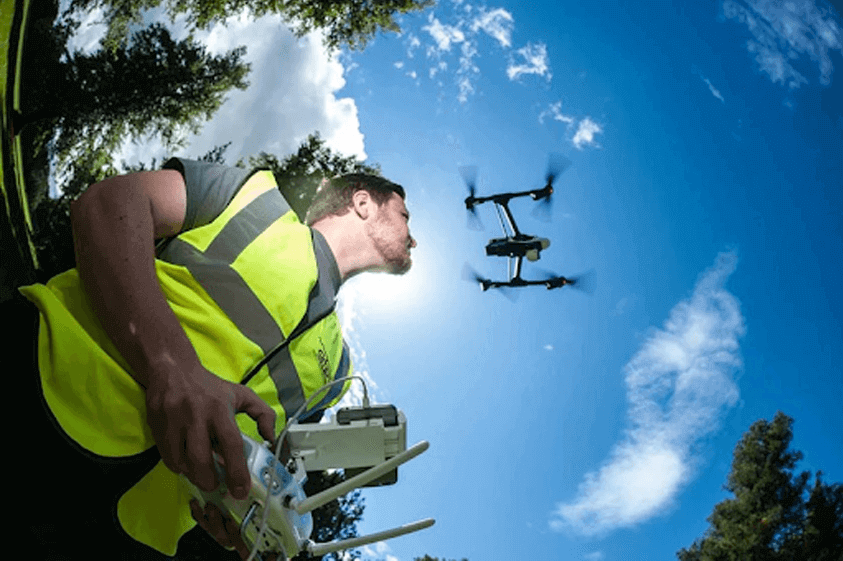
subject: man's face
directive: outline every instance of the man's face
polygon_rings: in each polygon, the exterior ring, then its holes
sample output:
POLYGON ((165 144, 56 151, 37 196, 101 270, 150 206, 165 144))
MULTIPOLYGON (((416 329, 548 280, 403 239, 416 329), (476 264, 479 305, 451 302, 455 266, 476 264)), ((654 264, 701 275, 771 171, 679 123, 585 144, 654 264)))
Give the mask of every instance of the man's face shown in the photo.
POLYGON ((393 274, 401 275, 409 271, 412 265, 410 250, 418 245, 410 234, 408 225, 409 217, 404 201, 397 193, 393 193, 388 201, 379 207, 375 205, 375 216, 366 225, 367 232, 375 247, 384 259, 384 271, 393 274))

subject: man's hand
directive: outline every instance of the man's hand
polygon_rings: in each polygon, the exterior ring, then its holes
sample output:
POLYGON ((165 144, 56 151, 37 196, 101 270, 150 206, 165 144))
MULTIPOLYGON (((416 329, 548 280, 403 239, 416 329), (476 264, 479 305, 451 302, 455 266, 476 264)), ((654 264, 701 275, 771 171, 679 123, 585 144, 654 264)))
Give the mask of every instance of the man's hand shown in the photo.
POLYGON ((239 429, 234 419, 236 413, 245 412, 257 422, 260 434, 270 442, 274 441, 275 412, 249 388, 223 380, 198 364, 190 371, 150 376, 150 384, 146 392, 147 420, 165 465, 172 471, 184 475, 202 490, 210 492, 220 485, 213 463, 213 451, 220 455, 225 467, 227 488, 235 498, 242 499, 247 496, 251 483, 239 429))
MULTIPOLYGON (((216 505, 208 502, 203 510, 198 501, 194 498, 190 503, 191 512, 193 517, 201 527, 217 541, 223 547, 236 550, 242 559, 246 560, 251 552, 242 538, 240 530, 235 522, 230 518, 216 505)), ((270 554, 265 561, 280 561, 275 554, 270 554)))

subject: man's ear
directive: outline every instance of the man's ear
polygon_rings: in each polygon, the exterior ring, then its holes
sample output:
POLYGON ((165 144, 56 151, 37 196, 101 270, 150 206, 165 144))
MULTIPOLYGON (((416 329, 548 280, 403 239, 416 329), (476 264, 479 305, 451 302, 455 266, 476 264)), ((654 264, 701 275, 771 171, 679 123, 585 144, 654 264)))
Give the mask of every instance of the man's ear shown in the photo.
POLYGON ((370 195, 367 191, 361 189, 354 192, 352 196, 352 207, 354 211, 361 219, 366 220, 372 211, 372 206, 374 203, 370 195))

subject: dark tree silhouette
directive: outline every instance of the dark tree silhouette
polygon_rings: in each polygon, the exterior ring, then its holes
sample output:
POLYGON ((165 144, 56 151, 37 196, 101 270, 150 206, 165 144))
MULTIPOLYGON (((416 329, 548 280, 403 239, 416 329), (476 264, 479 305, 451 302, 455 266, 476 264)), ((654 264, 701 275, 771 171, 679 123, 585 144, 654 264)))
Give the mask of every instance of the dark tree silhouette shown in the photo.
POLYGON ((771 423, 762 419, 753 424, 735 448, 732 469, 724 488, 734 494, 734 498, 726 499, 717 504, 708 519, 710 526, 705 535, 688 548, 676 553, 681 561, 736 561, 743 560, 774 561, 835 561, 843 559, 843 486, 838 483, 829 485, 822 482, 818 471, 813 489, 808 494, 807 487, 810 476, 809 472, 793 473, 796 463, 802 459, 802 452, 790 450, 793 419, 779 411, 771 423))

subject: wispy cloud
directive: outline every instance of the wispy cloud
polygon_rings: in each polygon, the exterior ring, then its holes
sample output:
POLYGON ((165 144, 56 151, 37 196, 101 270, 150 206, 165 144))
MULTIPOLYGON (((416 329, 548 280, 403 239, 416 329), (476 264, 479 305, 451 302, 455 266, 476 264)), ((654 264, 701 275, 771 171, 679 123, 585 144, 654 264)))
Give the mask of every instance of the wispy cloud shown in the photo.
POLYGON ((371 545, 362 546, 362 552, 367 559, 375 558, 384 561, 398 561, 397 557, 391 554, 391 550, 389 546, 386 542, 381 541, 371 545))
POLYGON ((820 84, 830 85, 833 66, 829 52, 843 51, 843 33, 841 29, 840 16, 831 5, 821 0, 817 3, 811 0, 794 0, 786 2, 776 2, 769 0, 725 0, 722 5, 722 15, 729 19, 734 19, 746 25, 753 37, 746 44, 746 48, 754 57, 761 70, 767 74, 774 83, 786 84, 792 90, 810 82, 791 63, 806 55, 818 66, 820 74, 820 84))
POLYGON ((725 100, 718 89, 713 86, 709 79, 701 76, 701 78, 707 85, 709 89, 713 96, 720 100, 721 102, 725 104, 725 100))
POLYGON ((629 527, 662 513, 670 506, 682 487, 691 477, 695 460, 691 451, 695 443, 714 430, 725 410, 735 404, 739 394, 732 374, 742 366, 738 340, 746 332, 738 300, 723 286, 736 267, 737 257, 733 251, 719 254, 714 265, 700 276, 691 296, 676 305, 662 329, 654 329, 639 350, 625 367, 630 426, 623 441, 616 445, 609 459, 598 471, 587 474, 575 501, 558 505, 549 522, 551 528, 558 531, 569 529, 584 535, 602 534, 621 527, 629 527))
POLYGON ((576 127, 576 132, 569 139, 576 148, 582 150, 584 146, 600 147, 595 140, 595 135, 603 132, 603 128, 589 117, 584 117, 577 122, 577 118, 572 115, 566 114, 561 111, 561 106, 562 102, 558 101, 549 105, 547 109, 541 112, 538 117, 539 123, 544 124, 545 120, 549 118, 555 121, 565 123, 567 131, 573 131, 576 127))
POLYGON ((428 49, 429 55, 439 52, 449 52, 453 43, 459 43, 465 40, 465 35, 458 25, 456 26, 443 24, 431 13, 428 20, 429 24, 421 28, 425 31, 432 37, 436 44, 428 49))
POLYGON ((413 34, 411 32, 408 36, 407 45, 407 56, 412 59, 414 56, 416 48, 417 49, 421 46, 421 42, 419 38, 413 34))
POLYGON ((471 28, 474 32, 481 30, 498 41, 502 47, 511 47, 511 34, 514 23, 513 16, 508 12, 501 8, 490 10, 481 7, 479 15, 471 22, 471 28))
POLYGON ((600 561, 606 557, 602 551, 595 551, 597 552, 592 552, 585 555, 584 558, 585 561, 600 561))
POLYGON ((588 117, 586 117, 579 122, 577 130, 572 140, 573 143, 576 148, 581 149, 585 146, 599 147, 594 138, 595 135, 603 132, 602 128, 588 117))
POLYGON ((475 6, 467 2, 454 2, 427 16, 427 23, 420 28, 421 39, 412 33, 407 53, 409 60, 416 48, 424 47, 427 58, 433 64, 426 72, 431 79, 438 75, 440 83, 445 72, 449 70, 458 91, 457 98, 460 103, 466 103, 475 90, 480 71, 475 61, 481 56, 480 51, 485 36, 491 38, 504 50, 503 67, 510 79, 515 80, 526 74, 535 74, 551 80, 549 58, 546 47, 543 43, 529 44, 512 52, 512 35, 515 24, 512 14, 504 8, 498 7, 475 6), (458 61, 452 64, 445 63, 458 49, 458 61))
POLYGON ((506 71, 510 80, 515 80, 525 74, 533 74, 544 77, 549 81, 552 76, 549 66, 549 61, 546 46, 542 42, 535 45, 528 43, 526 46, 514 52, 523 61, 520 65, 511 60, 506 71))
POLYGON ((539 123, 543 124, 545 119, 549 117, 554 120, 566 123, 566 124, 571 125, 575 122, 575 117, 568 115, 562 113, 561 108, 562 102, 558 101, 550 104, 547 110, 543 111, 539 114, 539 123))

